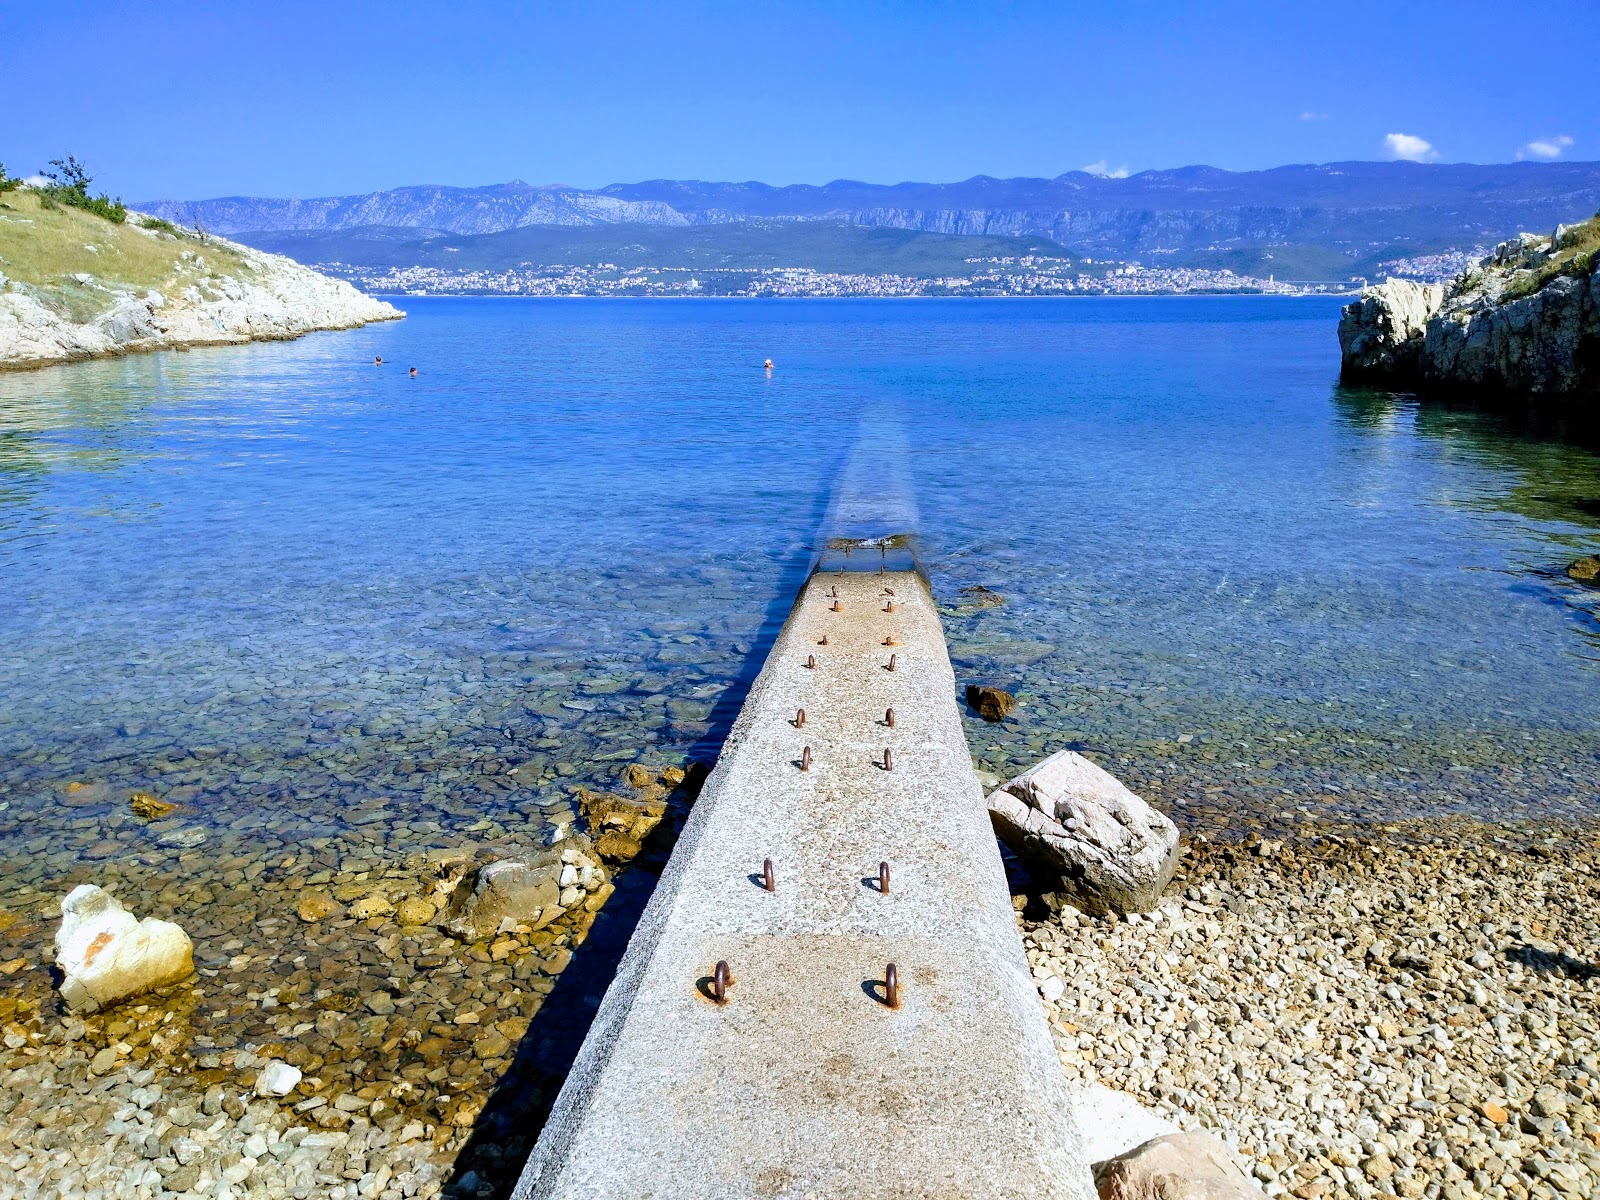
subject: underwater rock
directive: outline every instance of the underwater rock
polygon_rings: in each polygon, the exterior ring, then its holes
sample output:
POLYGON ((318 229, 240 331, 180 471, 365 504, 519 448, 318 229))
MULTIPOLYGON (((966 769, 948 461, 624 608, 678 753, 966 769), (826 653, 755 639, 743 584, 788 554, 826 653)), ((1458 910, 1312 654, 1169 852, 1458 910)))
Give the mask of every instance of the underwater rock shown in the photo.
POLYGON ((255 1092, 259 1097, 280 1098, 289 1094, 301 1081, 302 1073, 298 1068, 280 1060, 270 1060, 260 1068, 254 1087, 255 1092))
POLYGON ((63 975, 60 992, 69 1012, 94 1012, 121 1000, 183 979, 193 973, 192 942, 177 924, 152 918, 140 920, 127 911, 112 895, 96 885, 87 884, 76 887, 61 903, 63 918, 55 939, 56 962, 63 975))
POLYGON ((296 908, 297 915, 303 922, 314 923, 327 919, 341 913, 343 907, 330 897, 319 893, 307 893, 301 897, 296 908))
POLYGON ((1013 711, 1015 704, 1015 699, 1012 693, 991 686, 971 684, 967 687, 965 696, 967 705, 984 720, 991 723, 998 723, 1013 711))
POLYGON ((1600 555, 1589 555, 1577 559, 1570 563, 1566 569, 1566 574, 1573 580, 1584 584, 1600 586, 1600 555))
POLYGON ((167 816, 176 810, 176 805, 164 800, 149 792, 137 791, 130 796, 129 802, 130 808, 134 814, 147 820, 155 820, 167 816))
POLYGON ((355 901, 348 910, 349 916, 357 920, 368 920, 389 915, 395 911, 387 897, 375 892, 355 901))
POLYGON ((501 930, 521 926, 537 932, 610 881, 603 865, 583 848, 579 839, 569 838, 528 862, 507 859, 497 860, 478 866, 464 875, 454 890, 441 927, 457 938, 471 942, 485 940, 501 930))
POLYGON ((110 790, 105 784, 87 783, 75 781, 68 783, 57 792, 57 801, 65 807, 91 807, 107 802, 110 790))
POLYGON ((580 809, 594 839, 597 852, 604 858, 616 861, 625 861, 639 854, 643 841, 660 822, 666 813, 665 787, 649 787, 642 796, 634 798, 580 788, 578 794, 580 809))
POLYGON ((432 921, 437 911, 432 903, 425 899, 413 897, 405 900, 397 906, 395 913, 397 921, 402 925, 417 926, 427 925, 432 921))
POLYGON ((1180 843, 1175 825, 1108 773, 1077 753, 1061 750, 1003 785, 988 797, 989 812, 997 835, 1033 868, 1060 876, 1059 890, 1075 906, 1092 913, 1148 912, 1156 906, 1176 867, 1180 843))

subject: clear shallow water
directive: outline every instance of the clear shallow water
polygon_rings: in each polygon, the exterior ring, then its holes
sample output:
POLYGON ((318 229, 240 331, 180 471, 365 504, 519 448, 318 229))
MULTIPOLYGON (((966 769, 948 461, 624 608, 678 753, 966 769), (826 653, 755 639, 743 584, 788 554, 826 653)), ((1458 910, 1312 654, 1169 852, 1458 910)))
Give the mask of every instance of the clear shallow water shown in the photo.
POLYGON ((412 301, 406 322, 237 350, 157 355, 0 377, 1 786, 14 814, 66 779, 106 780, 202 800, 185 829, 258 815, 264 798, 303 834, 338 831, 351 807, 399 797, 405 816, 439 821, 548 815, 556 784, 608 777, 625 758, 709 756, 797 582, 834 479, 861 431, 891 430, 908 443, 926 565, 944 599, 979 581, 1007 595, 1007 606, 948 622, 960 674, 1015 685, 1024 707, 1006 728, 972 725, 976 752, 999 774, 1066 738, 1105 751, 1141 784, 1204 817, 1297 809, 1369 820, 1459 810, 1508 815, 1568 813, 1586 804, 1600 738, 1600 642, 1590 594, 1556 577, 1567 559, 1599 542, 1600 462, 1583 447, 1336 384, 1335 302, 1215 299, 998 303, 412 301))

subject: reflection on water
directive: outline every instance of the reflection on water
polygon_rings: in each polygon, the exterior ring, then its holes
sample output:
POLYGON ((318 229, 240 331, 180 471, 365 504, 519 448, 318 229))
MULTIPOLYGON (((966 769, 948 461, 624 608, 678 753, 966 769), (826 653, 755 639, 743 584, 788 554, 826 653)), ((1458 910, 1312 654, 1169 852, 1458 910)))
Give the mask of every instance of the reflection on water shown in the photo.
MULTIPOLYGON (((303 922, 296 905, 309 892, 397 901, 426 892, 439 854, 529 851, 577 827, 576 787, 612 785, 623 766, 709 758, 790 604, 841 469, 862 493, 899 497, 942 602, 959 677, 1015 689, 1019 712, 1000 727, 968 720, 979 764, 1001 777, 1064 743, 1089 749, 1192 828, 1383 822, 1444 811, 1545 819, 1589 814, 1600 738, 1600 640, 1593 594, 1563 578, 1565 561, 1600 547, 1600 463, 1581 434, 1336 386, 1335 302, 1225 299, 1196 301, 635 303, 413 300, 407 321, 287 344, 140 357, 0 378, 0 973, 0 1018, 51 1009, 46 963, 58 899, 76 881, 109 881, 140 910, 178 919, 195 937, 202 976, 181 1017, 191 1036, 176 1050, 141 1040, 134 1055, 183 1054, 198 1079, 280 1040, 307 1056, 328 1094, 374 1076, 408 1081, 385 1095, 446 1149, 458 1144, 588 925, 552 927, 493 956, 381 918, 303 922), (333 1019, 376 989, 399 996, 397 1012, 333 1019), (134 789, 179 806, 156 822, 129 811, 134 789), (980 583, 1006 600, 980 608, 960 591, 980 583), (896 476, 900 440, 909 448, 911 486, 896 476)), ((581 1015, 594 996, 575 983, 565 1008, 581 1015)))

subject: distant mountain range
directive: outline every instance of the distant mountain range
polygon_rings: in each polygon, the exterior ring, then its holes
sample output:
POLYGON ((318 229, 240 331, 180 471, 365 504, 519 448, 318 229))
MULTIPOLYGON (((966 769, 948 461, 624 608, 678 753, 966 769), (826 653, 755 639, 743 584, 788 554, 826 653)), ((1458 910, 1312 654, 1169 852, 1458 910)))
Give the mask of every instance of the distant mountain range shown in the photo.
MULTIPOLYGON (((782 242, 777 222, 810 222, 944 234, 1049 240, 1071 254, 1196 265, 1287 263, 1344 277, 1382 258, 1491 243, 1524 229, 1540 230, 1593 215, 1600 206, 1600 162, 1437 164, 1346 162, 1237 173, 1204 166, 1146 172, 1119 179, 1072 171, 1052 179, 978 177, 948 184, 834 182, 818 186, 661 180, 588 189, 514 182, 483 187, 414 186, 354 196, 301 199, 234 197, 196 201, 153 201, 137 207, 170 220, 266 245, 297 257, 325 255, 344 232, 396 266, 415 258, 419 244, 451 236, 496 234, 533 227, 577 230, 605 226, 672 228, 750 225, 782 242)), ((557 262, 612 239, 545 237, 532 239, 557 262)))

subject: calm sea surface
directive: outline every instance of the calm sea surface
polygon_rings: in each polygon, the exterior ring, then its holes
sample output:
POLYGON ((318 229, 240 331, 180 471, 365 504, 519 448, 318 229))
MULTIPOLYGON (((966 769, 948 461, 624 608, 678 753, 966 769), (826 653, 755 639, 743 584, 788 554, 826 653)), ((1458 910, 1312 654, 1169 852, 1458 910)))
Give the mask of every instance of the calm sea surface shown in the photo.
POLYGON ((1595 596, 1561 577, 1568 559, 1600 548, 1600 459, 1581 445, 1489 417, 1336 386, 1335 301, 1248 299, 925 302, 547 302, 409 299, 407 321, 284 344, 138 357, 0 377, 0 855, 51 873, 122 846, 202 847, 221 830, 248 854, 251 827, 292 842, 374 824, 419 844, 443 844, 483 821, 517 834, 571 820, 571 787, 612 778, 621 763, 710 758, 801 577, 832 486, 847 456, 910 472, 925 563, 943 602, 959 678, 1012 686, 1022 704, 1013 722, 969 725, 979 763, 1002 776, 1061 744, 1087 748, 1194 827, 1331 819, 1364 823, 1452 812, 1545 819, 1590 813, 1600 738, 1600 635, 1595 596), (87 801, 150 789, 185 806, 153 827, 87 801), (982 583, 1006 604, 979 609, 961 589, 982 583), (81 807, 60 802, 67 782, 90 784, 81 807))

